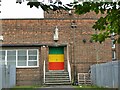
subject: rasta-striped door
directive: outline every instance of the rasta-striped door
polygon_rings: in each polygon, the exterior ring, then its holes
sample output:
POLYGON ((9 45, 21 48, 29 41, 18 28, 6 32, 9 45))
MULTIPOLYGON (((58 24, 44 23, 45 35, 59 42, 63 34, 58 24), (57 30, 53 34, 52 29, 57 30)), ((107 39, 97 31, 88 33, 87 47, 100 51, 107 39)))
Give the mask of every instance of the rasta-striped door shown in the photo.
POLYGON ((49 50, 49 70, 64 70, 64 47, 50 47, 49 50))

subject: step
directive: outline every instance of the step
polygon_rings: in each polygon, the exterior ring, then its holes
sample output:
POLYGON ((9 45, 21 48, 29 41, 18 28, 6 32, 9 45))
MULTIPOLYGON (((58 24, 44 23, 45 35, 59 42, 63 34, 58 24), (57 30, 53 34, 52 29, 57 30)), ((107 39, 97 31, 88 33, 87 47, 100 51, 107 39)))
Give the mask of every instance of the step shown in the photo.
POLYGON ((49 76, 51 75, 47 76, 47 75, 44 77, 48 78, 46 77, 51 78, 69 78, 69 76, 49 76))
POLYGON ((44 73, 47 75, 70 75, 67 73, 44 73))
POLYGON ((69 80, 69 78, 50 78, 46 77, 45 80, 69 80))
POLYGON ((67 74, 47 74, 44 76, 70 76, 67 74))
POLYGON ((52 77, 50 78, 55 77, 53 78, 58 77, 62 77, 60 78, 64 77, 67 78, 68 77, 69 79, 69 75, 44 75, 47 77, 52 77))
POLYGON ((69 83, 64 82, 66 83, 45 83, 45 85, 71 85, 71 83, 67 82, 69 83))
POLYGON ((47 72, 45 73, 67 73, 69 72, 61 71, 49 71, 47 72))
POLYGON ((68 72, 47 72, 44 74, 49 75, 57 75, 55 74, 62 75, 68 75, 68 72))
POLYGON ((70 80, 47 80, 44 82, 70 82, 70 80))
POLYGON ((68 72, 60 71, 49 71, 51 72, 46 72, 45 79, 45 85, 69 85, 72 83, 70 81, 68 72))

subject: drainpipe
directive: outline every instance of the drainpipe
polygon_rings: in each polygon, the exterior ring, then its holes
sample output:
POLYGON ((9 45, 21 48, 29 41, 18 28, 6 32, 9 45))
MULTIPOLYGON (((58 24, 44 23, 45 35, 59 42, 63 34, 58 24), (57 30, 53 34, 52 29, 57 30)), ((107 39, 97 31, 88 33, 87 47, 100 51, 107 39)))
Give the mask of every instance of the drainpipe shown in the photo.
POLYGON ((74 31, 73 34, 73 55, 74 63, 73 67, 74 73, 74 83, 72 84, 76 85, 77 80, 76 67, 76 63, 75 58, 76 58, 75 54, 75 50, 76 42, 75 43, 76 39, 76 35, 75 37, 76 31, 77 26, 75 21, 72 21, 71 25, 71 29, 72 27, 74 31))

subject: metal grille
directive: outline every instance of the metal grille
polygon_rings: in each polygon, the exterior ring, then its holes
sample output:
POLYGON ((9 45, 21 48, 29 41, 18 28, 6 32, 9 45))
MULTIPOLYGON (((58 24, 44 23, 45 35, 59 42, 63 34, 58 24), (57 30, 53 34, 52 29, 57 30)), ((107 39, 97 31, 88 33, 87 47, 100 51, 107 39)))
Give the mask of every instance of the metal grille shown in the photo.
POLYGON ((78 73, 78 84, 83 85, 91 85, 90 74, 88 73, 78 73))

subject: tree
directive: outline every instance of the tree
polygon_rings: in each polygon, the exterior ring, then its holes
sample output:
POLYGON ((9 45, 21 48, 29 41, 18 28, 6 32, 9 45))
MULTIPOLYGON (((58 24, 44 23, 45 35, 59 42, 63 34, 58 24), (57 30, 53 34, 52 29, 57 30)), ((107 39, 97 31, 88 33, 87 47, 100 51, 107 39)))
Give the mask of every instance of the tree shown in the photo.
MULTIPOLYGON (((40 2, 36 0, 33 0, 35 2, 31 2, 33 1, 31 0, 26 0, 28 1, 27 5, 29 5, 31 9, 34 5, 37 8, 41 7, 43 10, 49 13, 49 10, 53 10, 54 11, 58 10, 58 11, 62 9, 63 10, 70 11, 68 10, 74 9, 75 13, 80 15, 83 14, 87 13, 88 12, 93 11, 97 14, 99 13, 106 14, 106 16, 105 17, 101 17, 97 20, 93 26, 93 27, 97 32, 97 30, 100 32, 92 35, 92 39, 97 42, 97 41, 101 43, 107 39, 107 38, 111 38, 114 39, 114 43, 120 43, 120 23, 119 25, 120 19, 120 1, 112 2, 108 1, 110 2, 102 2, 99 0, 95 1, 91 1, 89 0, 89 3, 88 0, 86 1, 88 2, 80 2, 80 1, 78 2, 74 1, 74 2, 69 4, 63 5, 61 1, 59 0, 57 0, 54 2, 51 0, 48 1, 51 3, 47 4, 43 3, 45 2, 40 2)), ((22 3, 22 0, 17 0, 17 3, 22 3)))

